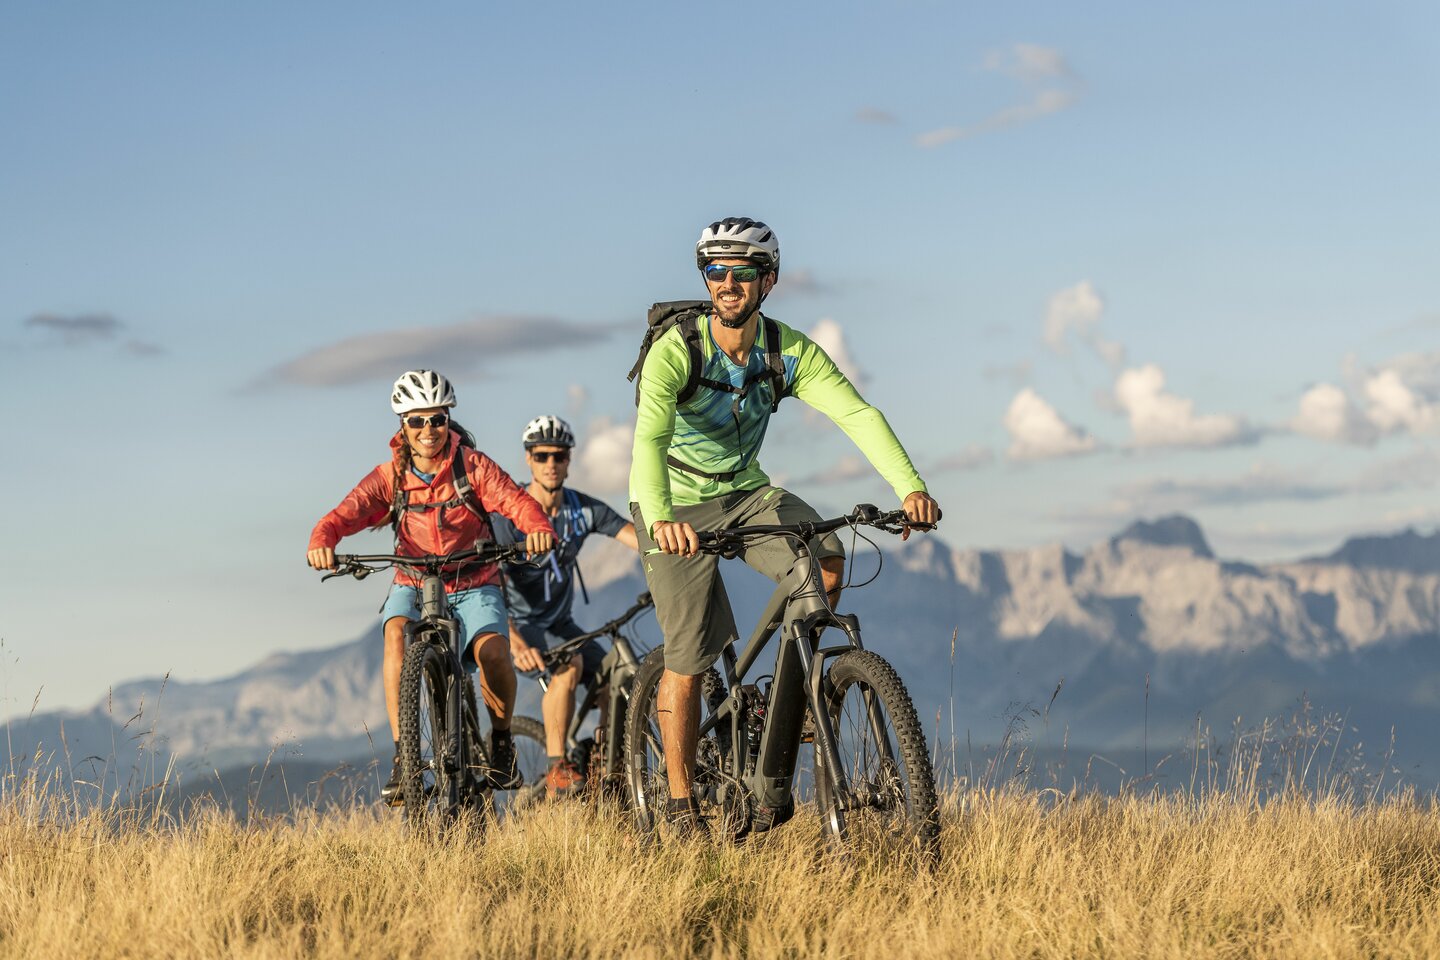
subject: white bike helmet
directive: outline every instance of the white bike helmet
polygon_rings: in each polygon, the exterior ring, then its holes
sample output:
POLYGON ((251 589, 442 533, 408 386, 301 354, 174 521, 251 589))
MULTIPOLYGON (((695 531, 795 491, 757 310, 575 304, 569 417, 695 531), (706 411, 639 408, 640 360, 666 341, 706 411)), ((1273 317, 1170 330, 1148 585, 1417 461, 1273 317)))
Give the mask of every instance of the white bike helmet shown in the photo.
POLYGON ((552 415, 543 415, 532 420, 525 427, 522 436, 524 447, 528 450, 538 445, 553 445, 571 448, 576 444, 570 426, 563 420, 552 415))
POLYGON ((774 233, 765 223, 747 218, 727 218, 708 225, 703 231, 696 247, 697 266, 702 269, 711 259, 728 258, 748 258, 756 261, 774 271, 778 271, 779 261, 778 239, 774 233))
POLYGON ((439 407, 454 407, 457 403, 452 385, 444 376, 434 371, 421 369, 404 372, 394 383, 391 399, 392 410, 397 414, 402 415, 415 410, 439 407))

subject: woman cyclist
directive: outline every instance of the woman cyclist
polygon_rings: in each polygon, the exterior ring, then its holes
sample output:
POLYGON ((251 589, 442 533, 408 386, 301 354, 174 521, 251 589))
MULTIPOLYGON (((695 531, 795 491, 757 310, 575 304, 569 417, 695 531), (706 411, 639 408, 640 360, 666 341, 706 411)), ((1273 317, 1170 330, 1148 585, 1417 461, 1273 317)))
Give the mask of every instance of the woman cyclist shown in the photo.
MULTIPOLYGON (((453 387, 445 377, 431 370, 406 371, 394 384, 390 403, 401 425, 390 441, 391 458, 371 471, 340 503, 313 527, 306 558, 315 569, 335 569, 334 547, 346 536, 390 522, 395 532, 397 555, 443 554, 471 548, 477 539, 494 539, 487 512, 493 511, 511 520, 525 535, 526 549, 534 555, 553 548, 554 532, 541 506, 488 457, 474 449, 467 433, 449 418, 449 410, 457 404, 453 387), (457 480, 468 482, 470 496, 463 495, 457 480)), ((494 564, 468 564, 445 578, 446 597, 469 642, 467 655, 479 668, 483 698, 492 722, 491 757, 496 788, 514 787, 519 781, 510 729, 516 689, 499 568, 494 564)), ((383 678, 388 716, 398 759, 399 683, 403 661, 405 622, 419 618, 418 580, 399 570, 381 612, 384 638, 383 678)), ((403 802, 397 763, 380 794, 390 806, 403 802)))

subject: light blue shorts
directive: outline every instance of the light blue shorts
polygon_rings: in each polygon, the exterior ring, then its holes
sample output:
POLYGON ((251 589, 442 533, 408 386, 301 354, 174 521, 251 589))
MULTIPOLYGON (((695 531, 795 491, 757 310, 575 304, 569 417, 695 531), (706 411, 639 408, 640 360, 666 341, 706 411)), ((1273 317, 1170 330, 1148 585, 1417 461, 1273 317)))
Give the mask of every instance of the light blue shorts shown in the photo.
MULTIPOLYGON (((469 653, 469 643, 480 633, 495 633, 508 640, 508 618, 502 590, 498 584, 488 584, 483 586, 448 594, 448 601, 455 617, 459 620, 465 644, 462 659, 470 670, 475 670, 474 658, 469 653)), ((419 604, 420 594, 418 588, 393 583, 390 592, 381 610, 382 625, 393 617, 402 617, 408 620, 418 620, 421 614, 419 604)))

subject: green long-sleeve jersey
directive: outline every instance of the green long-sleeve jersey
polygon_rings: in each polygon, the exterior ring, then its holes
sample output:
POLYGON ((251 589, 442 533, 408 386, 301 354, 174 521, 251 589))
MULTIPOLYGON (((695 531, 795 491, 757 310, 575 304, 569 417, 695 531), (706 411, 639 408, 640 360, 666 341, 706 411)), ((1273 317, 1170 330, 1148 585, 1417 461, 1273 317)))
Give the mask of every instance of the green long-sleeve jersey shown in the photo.
MULTIPOLYGON (((702 378, 742 387, 750 378, 756 381, 735 410, 733 394, 701 385, 690 400, 677 406, 676 397, 689 378, 690 356, 677 325, 654 342, 642 368, 630 482, 630 500, 639 504, 645 524, 674 520, 673 506, 704 502, 735 491, 755 489, 770 482, 757 460, 772 411, 774 386, 770 379, 759 379, 765 372, 765 326, 762 322, 745 366, 736 365, 714 342, 709 317, 700 317, 702 378), (667 463, 667 457, 709 474, 735 474, 727 480, 705 478, 667 463)), ((836 422, 901 498, 927 489, 881 411, 867 404, 825 351, 801 333, 778 321, 786 391, 836 422)))

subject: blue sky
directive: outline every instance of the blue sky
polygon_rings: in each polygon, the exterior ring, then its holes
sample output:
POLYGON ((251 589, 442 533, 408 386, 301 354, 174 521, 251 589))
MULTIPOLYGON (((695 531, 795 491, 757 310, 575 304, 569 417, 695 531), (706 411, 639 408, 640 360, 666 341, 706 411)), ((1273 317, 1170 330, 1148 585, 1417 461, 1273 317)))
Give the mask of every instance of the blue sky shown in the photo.
MULTIPOLYGON (((1 711, 90 704, 112 680, 164 672, 195 679, 235 671, 271 651, 339 643, 366 628, 384 588, 319 585, 301 564, 309 526, 384 455, 388 382, 407 365, 433 364, 456 379, 462 418, 496 459, 519 470, 518 429, 541 411, 570 416, 585 440, 576 471, 592 491, 621 506, 632 392, 625 379, 649 302, 700 295, 690 249, 704 223, 734 213, 766 219, 781 236, 784 274, 769 311, 832 347, 889 417, 947 511, 942 536, 957 546, 1087 545, 1135 518, 1182 510, 1198 518, 1222 555, 1263 560, 1329 550, 1349 533, 1436 525, 1440 448, 1440 204, 1435 187, 1440 16, 1426 4, 969 5, 917 2, 792 4, 766 9, 666 4, 427 6, 422 14, 383 5, 9 4, 0 15, 0 376, 17 437, 0 473, 11 531, 0 567, 1 711)), ((797 406, 783 409, 762 462, 827 509, 888 496, 844 438, 797 406)))

